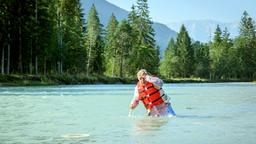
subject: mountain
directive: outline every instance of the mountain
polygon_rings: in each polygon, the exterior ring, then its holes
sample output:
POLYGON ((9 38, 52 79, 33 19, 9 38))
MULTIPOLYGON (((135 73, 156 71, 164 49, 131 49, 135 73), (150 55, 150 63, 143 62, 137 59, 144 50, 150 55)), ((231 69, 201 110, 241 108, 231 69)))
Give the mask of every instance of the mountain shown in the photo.
POLYGON ((223 32, 226 26, 226 28, 227 28, 231 38, 238 36, 239 30, 239 24, 238 22, 230 23, 225 23, 217 21, 211 20, 190 20, 186 21, 169 23, 168 26, 169 28, 173 29, 178 32, 179 32, 181 25, 184 24, 189 33, 190 37, 195 40, 203 42, 207 42, 211 39, 212 39, 217 26, 218 24, 223 32))
MULTIPOLYGON (((82 6, 85 18, 86 18, 92 5, 94 4, 96 8, 99 15, 100 21, 104 26, 104 27, 107 26, 110 17, 113 12, 117 19, 118 20, 127 19, 129 12, 113 4, 112 4, 105 0, 82 0, 82 6)), ((160 48, 160 54, 162 55, 164 51, 167 46, 169 41, 171 38, 175 38, 177 34, 175 31, 169 28, 165 25, 160 23, 154 22, 153 25, 153 27, 155 31, 155 39, 157 44, 160 48)))

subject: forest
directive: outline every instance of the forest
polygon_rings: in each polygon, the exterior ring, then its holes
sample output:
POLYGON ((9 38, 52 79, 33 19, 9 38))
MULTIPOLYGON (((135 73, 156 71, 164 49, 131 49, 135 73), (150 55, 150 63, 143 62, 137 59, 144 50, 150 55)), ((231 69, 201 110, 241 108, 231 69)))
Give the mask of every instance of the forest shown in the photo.
POLYGON ((24 1, 16 0, 0 0, 0 48, 1 68, 0 81, 11 75, 55 76, 68 76, 77 75, 88 78, 93 77, 124 78, 136 78, 137 71, 142 68, 147 69, 151 74, 160 76, 166 79, 183 78, 196 78, 212 80, 241 80, 252 81, 256 79, 256 27, 255 22, 246 11, 242 12, 239 28, 239 34, 236 38, 231 38, 227 28, 222 30, 218 25, 210 42, 204 43, 198 41, 194 41, 189 35, 184 25, 182 25, 175 39, 170 39, 169 43, 164 52, 164 56, 160 58, 159 46, 157 46, 154 36, 155 35, 149 10, 147 0, 137 0, 136 4, 132 6, 128 18, 118 21, 113 13, 109 20, 108 25, 104 27, 101 23, 95 5, 92 6, 86 18, 85 17, 79 0, 28 0, 24 1))

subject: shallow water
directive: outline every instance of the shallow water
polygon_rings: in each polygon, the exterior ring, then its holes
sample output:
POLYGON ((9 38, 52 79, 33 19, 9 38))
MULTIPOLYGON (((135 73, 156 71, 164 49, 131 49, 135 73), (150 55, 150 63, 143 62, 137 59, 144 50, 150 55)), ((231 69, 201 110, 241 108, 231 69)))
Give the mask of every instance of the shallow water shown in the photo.
POLYGON ((80 144, 84 143, 107 144, 119 143, 136 144, 152 144, 161 143, 165 144, 170 143, 179 144, 225 144, 229 143, 236 144, 254 144, 256 140, 256 84, 250 83, 217 83, 213 84, 165 84, 164 88, 168 95, 170 95, 173 108, 177 114, 177 117, 165 118, 150 118, 145 116, 145 111, 141 105, 134 111, 131 117, 128 117, 128 106, 133 95, 134 85, 87 85, 32 87, 0 87, 0 144, 6 144, 20 143, 22 144, 39 143, 50 144, 54 143, 63 144, 76 143, 80 144))

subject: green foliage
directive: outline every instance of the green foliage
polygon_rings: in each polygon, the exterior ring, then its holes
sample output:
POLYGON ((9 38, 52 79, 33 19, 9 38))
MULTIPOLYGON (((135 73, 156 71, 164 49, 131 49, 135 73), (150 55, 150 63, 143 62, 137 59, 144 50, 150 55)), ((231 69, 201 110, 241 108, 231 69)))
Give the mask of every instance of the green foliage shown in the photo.
POLYGON ((171 39, 169 42, 168 46, 165 51, 164 54, 164 58, 161 63, 160 68, 160 74, 165 77, 169 79, 173 77, 177 77, 178 75, 177 71, 178 65, 178 57, 176 55, 176 49, 177 51, 174 39, 171 39))
POLYGON ((194 51, 195 63, 195 67, 194 74, 196 77, 205 78, 209 78, 209 69, 210 63, 209 50, 209 46, 206 44, 201 43, 197 41, 191 45, 193 46, 192 47, 194 51))
POLYGON ((210 61, 211 59, 210 68, 211 68, 210 75, 210 79, 231 79, 235 78, 252 79, 255 75, 256 68, 255 61, 255 49, 256 49, 254 41, 255 41, 255 24, 251 19, 245 11, 241 20, 240 31, 240 35, 234 41, 229 38, 229 34, 227 28, 222 32, 218 25, 216 30, 213 42, 210 46, 210 61))
POLYGON ((256 28, 255 23, 245 10, 241 19, 240 28, 240 36, 234 41, 236 41, 235 46, 237 48, 238 54, 239 63, 241 66, 241 73, 242 73, 241 77, 246 78, 252 79, 256 77, 256 28))
POLYGON ((87 75, 91 74, 92 73, 102 74, 104 69, 103 64, 103 49, 104 47, 102 35, 102 28, 100 22, 95 6, 93 5, 90 10, 87 18, 86 25, 87 30, 85 35, 86 37, 87 58, 87 64, 86 62, 87 68, 87 75))
POLYGON ((82 11, 81 6, 79 0, 63 0, 61 3, 62 18, 63 38, 64 58, 65 70, 69 73, 74 73, 81 72, 85 71, 85 64, 86 52, 83 46, 84 46, 83 39, 84 39, 83 34, 83 18, 81 15, 82 11))
POLYGON ((221 75, 221 73, 220 73, 222 65, 221 64, 221 54, 223 53, 222 40, 222 36, 221 38, 222 33, 221 28, 220 30, 219 24, 216 29, 215 34, 213 39, 213 43, 210 46, 210 53, 211 63, 210 67, 211 71, 211 79, 220 79, 221 75))
POLYGON ((177 76, 184 77, 189 77, 193 71, 194 67, 194 54, 193 50, 191 46, 191 40, 186 29, 184 25, 182 25, 179 33, 178 33, 176 45, 177 47, 176 53, 178 64, 177 68, 179 75, 177 76))
POLYGON ((213 79, 229 79, 235 77, 235 74, 238 67, 238 64, 236 60, 236 52, 234 48, 233 47, 233 43, 229 36, 228 30, 225 28, 226 29, 222 32, 218 25, 217 28, 215 32, 214 40, 210 47, 210 56, 211 60, 210 69, 211 67, 210 78, 213 79))
POLYGON ((185 78, 197 77, 215 80, 225 81, 229 79, 256 79, 256 30, 255 21, 251 18, 247 12, 244 12, 240 23, 240 35, 232 40, 227 29, 222 30, 217 25, 213 41, 207 44, 196 42, 192 43, 184 24, 181 28, 176 40, 171 39, 164 53, 164 57, 159 68, 159 50, 154 38, 154 31, 148 8, 147 0, 137 0, 136 6, 133 6, 127 20, 118 21, 113 13, 106 29, 106 34, 103 38, 103 29, 98 16, 95 6, 91 8, 85 23, 82 12, 81 5, 79 0, 30 0, 23 1, 13 0, 2 0, 0 4, 0 47, 1 69, 1 74, 24 74, 29 76, 4 76, 0 77, 0 81, 18 81, 23 84, 28 84, 32 81, 35 80, 42 84, 54 82, 58 82, 67 84, 84 82, 93 83, 101 81, 106 82, 128 82, 127 77, 135 77, 136 72, 143 67, 153 74, 159 73, 167 79, 180 77, 185 78), (42 76, 30 76, 33 74, 42 76), (48 76, 50 73, 52 77, 48 76))
POLYGON ((116 50, 115 51, 116 57, 118 64, 116 68, 116 69, 120 69, 119 70, 118 76, 122 78, 124 75, 125 73, 127 77, 129 75, 127 72, 129 68, 129 54, 131 53, 132 45, 132 39, 133 41, 131 34, 131 28, 129 24, 126 20, 122 20, 119 24, 114 35, 115 43, 116 50))
POLYGON ((107 26, 106 32, 105 43, 105 63, 106 67, 105 71, 105 75, 114 77, 115 75, 116 77, 116 72, 117 60, 116 54, 117 48, 115 44, 115 33, 117 28, 118 22, 115 17, 113 13, 107 26))
POLYGON ((152 27, 152 22, 149 16, 149 12, 147 2, 147 0, 137 0, 137 5, 132 7, 132 11, 130 13, 128 17, 128 20, 132 28, 133 42, 133 47, 131 53, 132 59, 131 57, 130 62, 131 68, 129 73, 134 74, 140 69, 143 68, 147 69, 150 72, 156 74, 158 73, 159 61, 159 50, 156 46, 154 36, 154 31, 152 27))

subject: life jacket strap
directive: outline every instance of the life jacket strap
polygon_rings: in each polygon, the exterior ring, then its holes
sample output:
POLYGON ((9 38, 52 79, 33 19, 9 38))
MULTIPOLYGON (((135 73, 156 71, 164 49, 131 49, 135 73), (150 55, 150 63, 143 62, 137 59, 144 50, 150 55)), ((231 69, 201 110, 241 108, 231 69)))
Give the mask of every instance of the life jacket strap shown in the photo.
POLYGON ((161 98, 165 96, 165 94, 162 95, 158 98, 150 103, 151 104, 146 104, 146 106, 147 106, 156 102, 161 99, 161 98))
MULTIPOLYGON (((162 88, 160 88, 160 89, 155 91, 150 94, 147 95, 140 99, 143 100, 147 97, 149 97, 154 94, 160 91, 162 88)), ((162 97, 161 95, 160 99, 162 97)))
MULTIPOLYGON (((153 85, 148 87, 146 88, 148 89, 155 87, 153 85)), ((139 91, 139 93, 142 93, 146 91, 145 88, 143 91, 139 91)))

